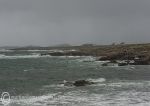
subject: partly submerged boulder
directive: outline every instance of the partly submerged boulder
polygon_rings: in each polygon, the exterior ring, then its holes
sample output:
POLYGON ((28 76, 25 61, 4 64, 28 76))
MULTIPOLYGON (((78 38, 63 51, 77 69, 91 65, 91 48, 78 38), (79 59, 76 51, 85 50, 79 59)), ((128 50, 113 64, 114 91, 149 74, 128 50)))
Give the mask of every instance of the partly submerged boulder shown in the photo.
POLYGON ((78 87, 79 86, 84 86, 94 84, 94 82, 92 82, 84 80, 78 80, 74 82, 73 85, 78 87))
POLYGON ((102 66, 108 66, 108 63, 103 63, 102 66))
POLYGON ((118 63, 118 66, 126 66, 130 64, 127 63, 118 63))
POLYGON ((52 52, 47 54, 50 54, 48 55, 55 56, 65 56, 65 53, 63 52, 52 52))
POLYGON ((95 83, 90 81, 84 80, 78 80, 73 82, 69 81, 65 81, 63 82, 64 86, 76 86, 76 87, 90 85, 95 83))

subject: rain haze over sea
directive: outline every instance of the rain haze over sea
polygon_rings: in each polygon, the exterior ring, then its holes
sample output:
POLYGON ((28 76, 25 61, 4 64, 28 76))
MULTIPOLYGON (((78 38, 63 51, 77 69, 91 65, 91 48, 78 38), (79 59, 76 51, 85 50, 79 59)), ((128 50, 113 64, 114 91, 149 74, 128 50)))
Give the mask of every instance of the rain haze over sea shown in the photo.
POLYGON ((1 99, 0 106, 8 105, 9 106, 150 106, 150 65, 131 65, 121 66, 115 65, 109 66, 103 66, 106 61, 96 61, 102 56, 98 54, 111 55, 123 51, 122 53, 133 54, 138 61, 136 54, 140 54, 145 53, 146 59, 149 59, 146 63, 150 63, 150 44, 129 46, 128 44, 135 43, 146 43, 150 42, 150 10, 150 0, 0 0, 0 91, 1 99), (74 55, 69 55, 58 56, 64 53, 63 49, 60 50, 59 46, 70 48, 71 53, 75 51, 73 47, 76 47, 80 45, 86 48, 80 48, 82 51, 77 51, 80 56, 74 55), (88 84, 81 86, 75 86, 75 82, 82 81, 88 84), (56 56, 46 55, 53 51, 56 56), (89 53, 93 55, 84 55, 89 53), (124 46, 128 47, 123 50, 124 46), (24 50, 20 48, 25 47, 24 50), (131 50, 126 52, 127 49, 131 50), (58 47, 56 51, 55 47, 58 47), (55 48, 50 50, 49 48, 55 48))
POLYGON ((110 44, 113 42, 141 43, 146 42, 150 42, 149 30, 150 24, 150 1, 148 0, 89 0, 1 0, 0 3, 0 30, 1 28, 0 35, 0 46, 26 46, 31 45, 44 46, 48 46, 67 43, 71 44, 76 45, 87 43, 102 44, 110 44))

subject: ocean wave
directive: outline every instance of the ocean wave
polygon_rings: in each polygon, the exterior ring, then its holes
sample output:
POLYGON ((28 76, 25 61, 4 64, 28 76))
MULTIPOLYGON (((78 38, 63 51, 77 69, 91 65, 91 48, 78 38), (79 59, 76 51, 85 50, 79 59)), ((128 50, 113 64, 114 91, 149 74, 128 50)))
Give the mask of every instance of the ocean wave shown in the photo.
POLYGON ((139 92, 131 91, 115 92, 115 94, 113 93, 109 93, 103 94, 105 93, 100 94, 94 93, 89 94, 88 91, 80 90, 73 90, 75 91, 70 91, 65 93, 61 92, 56 94, 50 94, 37 97, 29 97, 26 99, 16 100, 12 100, 11 105, 12 106, 18 105, 21 106, 45 106, 49 105, 56 106, 60 105, 63 106, 147 106, 149 105, 146 105, 150 103, 150 93, 148 92, 139 92), (20 104, 22 105, 19 105, 20 104))
POLYGON ((10 105, 13 106, 17 105, 18 106, 18 105, 25 106, 31 106, 29 105, 36 106, 46 106, 46 103, 48 103, 48 100, 51 100, 55 98, 60 94, 58 93, 53 93, 55 94, 51 94, 40 96, 22 96, 10 97, 12 98, 11 101, 10 105))
POLYGON ((0 49, 0 52, 13 52, 15 50, 4 49, 0 49))
POLYGON ((48 52, 46 51, 51 52, 65 52, 63 50, 59 50, 55 49, 51 50, 41 50, 35 49, 37 50, 19 50, 22 51, 35 52, 45 52, 43 51, 48 52))
POLYGON ((76 60, 80 61, 78 62, 95 62, 96 60, 96 58, 92 56, 80 56, 81 58, 76 60))
POLYGON ((106 61, 95 61, 98 63, 106 63, 111 61, 108 60, 106 61))
POLYGON ((14 55, 9 56, 11 55, 0 54, 0 59, 13 59, 26 58, 34 58, 47 57, 59 58, 66 59, 77 59, 82 60, 88 58, 86 59, 90 58, 86 56, 57 56, 43 55, 42 57, 40 53, 31 53, 27 55, 16 54, 14 55))
POLYGON ((8 55, 0 54, 0 59, 20 59, 24 58, 22 59, 27 58, 34 58, 47 57, 51 57, 49 56, 40 56, 40 54, 36 54, 26 55, 14 55, 10 56, 8 55))
POLYGON ((95 86, 100 87, 105 87, 109 89, 110 88, 120 89, 121 88, 128 89, 132 89, 141 90, 139 89, 145 90, 150 88, 150 81, 119 81, 115 82, 117 81, 114 81, 110 82, 112 81, 107 81, 106 83, 104 82, 106 81, 104 81, 100 79, 100 81, 103 81, 104 83, 103 83, 97 83, 91 86, 95 86))
MULTIPOLYGON (((115 87, 123 87, 123 88, 127 86, 144 87, 143 83, 149 83, 150 85, 150 81, 136 82, 128 82, 130 81, 122 82, 117 82, 101 83, 106 81, 106 79, 105 78, 91 79, 91 78, 87 80, 89 80, 94 82, 98 82, 102 84, 107 87, 104 88, 103 92, 99 92, 98 94, 97 89, 101 90, 101 87, 92 88, 92 90, 95 90, 96 92, 91 92, 90 90, 86 89, 81 89, 77 88, 75 89, 70 88, 70 90, 66 91, 63 90, 63 91, 56 93, 52 93, 45 95, 36 97, 32 97, 28 96, 22 99, 12 99, 11 106, 34 106, 45 106, 49 105, 56 106, 60 105, 63 106, 148 106, 148 105, 150 102, 150 92, 145 91, 144 92, 142 88, 141 90, 132 89, 121 91, 123 90, 116 90, 112 88, 115 87), (108 88, 109 88, 114 91, 112 91, 108 93, 108 88), (120 85, 122 86, 119 86, 120 85)), ((56 87, 55 85, 54 87, 56 87)))
POLYGON ((101 83, 106 81, 106 79, 104 78, 93 79, 89 78, 88 81, 96 83, 101 83))
POLYGON ((50 56, 53 57, 65 59, 80 59, 86 56, 50 56))

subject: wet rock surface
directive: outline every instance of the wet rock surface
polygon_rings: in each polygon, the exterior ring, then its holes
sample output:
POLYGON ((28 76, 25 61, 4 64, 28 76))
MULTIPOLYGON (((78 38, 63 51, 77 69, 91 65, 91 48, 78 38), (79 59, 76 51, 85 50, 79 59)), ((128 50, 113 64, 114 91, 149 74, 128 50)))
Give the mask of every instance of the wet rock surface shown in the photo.
POLYGON ((76 86, 76 87, 89 85, 94 84, 96 83, 90 81, 84 80, 78 80, 73 82, 69 81, 65 81, 63 82, 64 86, 76 86))
POLYGON ((84 80, 79 80, 77 81, 76 81, 72 84, 75 86, 84 86, 94 84, 94 82, 92 82, 84 80))

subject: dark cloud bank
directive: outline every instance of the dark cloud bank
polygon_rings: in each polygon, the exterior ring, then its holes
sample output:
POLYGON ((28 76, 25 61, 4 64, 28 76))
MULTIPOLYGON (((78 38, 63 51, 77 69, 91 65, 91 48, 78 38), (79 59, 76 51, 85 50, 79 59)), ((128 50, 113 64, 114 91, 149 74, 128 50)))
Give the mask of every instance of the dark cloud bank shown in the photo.
POLYGON ((132 43, 141 43, 150 41, 150 0, 0 0, 0 46, 9 45, 17 45, 21 46, 28 45, 38 45, 45 46, 59 44, 64 43, 77 44, 86 43, 109 44, 113 42, 123 42, 121 41, 132 43))

